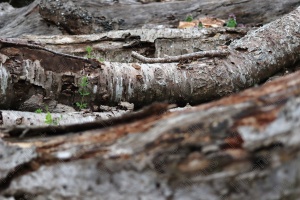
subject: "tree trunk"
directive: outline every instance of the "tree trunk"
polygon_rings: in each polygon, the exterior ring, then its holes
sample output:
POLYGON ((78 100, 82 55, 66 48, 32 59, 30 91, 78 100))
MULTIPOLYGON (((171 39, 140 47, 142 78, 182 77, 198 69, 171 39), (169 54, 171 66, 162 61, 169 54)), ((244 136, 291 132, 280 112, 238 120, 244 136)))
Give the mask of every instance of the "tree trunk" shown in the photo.
MULTIPOLYGON (((1 142, 0 178, 2 179, 0 186, 2 198, 39 200, 48 199, 66 200, 71 199, 146 199, 176 200, 189 199, 247 199, 299 199, 299 173, 300 165, 299 152, 300 140, 298 132, 300 125, 300 83, 299 78, 300 72, 296 72, 263 85, 217 101, 180 111, 164 112, 167 107, 163 104, 157 104, 136 114, 127 115, 127 122, 112 120, 102 121, 102 129, 87 130, 76 133, 51 137, 40 132, 40 136, 30 137, 30 130, 24 139, 16 138, 8 132, 4 133, 6 142, 1 142)), ((53 126, 48 128, 53 134, 58 133, 59 127, 53 126)))
MULTIPOLYGON (((193 107, 176 108, 168 103, 155 103, 139 111, 112 118, 72 125, 20 126, 23 122, 33 123, 34 115, 30 118, 23 113, 12 111, 0 111, 0 123, 12 121, 17 126, 0 126, 0 200, 39 200, 54 199, 58 200, 105 199, 120 200, 137 199, 180 200, 201 199, 229 200, 246 199, 299 199, 300 139, 299 135, 300 121, 300 72, 295 72, 262 85, 212 102, 193 107)), ((281 69, 300 64, 300 6, 289 14, 258 29, 249 31, 244 37, 243 29, 220 29, 182 30, 166 29, 166 34, 156 29, 121 31, 86 36, 44 37, 27 36, 27 39, 0 39, 0 108, 34 110, 46 106, 52 110, 72 111, 67 105, 75 106, 76 102, 86 103, 92 108, 103 108, 102 104, 115 105, 121 101, 120 106, 132 108, 131 101, 137 107, 157 101, 166 100, 170 103, 195 104, 230 94, 259 83, 281 69), (103 62, 93 58, 81 58, 87 45, 94 47, 93 57, 101 55, 101 48, 105 47, 105 42, 113 47, 118 41, 120 46, 111 49, 110 56, 117 51, 129 55, 129 50, 137 50, 147 56, 160 57, 185 54, 201 50, 224 50, 227 56, 186 60, 176 63, 160 64, 103 62), (160 49, 166 43, 174 45, 174 49, 160 49), (88 79, 88 85, 84 89, 83 77, 88 79), (180 48, 186 41, 187 45, 181 52, 180 48), (87 89, 91 95, 83 96, 87 89), (214 42, 213 37, 221 40, 214 42), (70 54, 77 49, 76 55, 70 54)), ((179 2, 145 3, 144 8, 155 8, 159 5, 177 6, 179 2)), ((29 18, 37 14, 37 4, 32 4, 31 10, 23 9, 29 18)), ((140 7, 135 0, 121 0, 120 7, 128 7, 122 4, 131 2, 140 7)), ((196 6, 206 1, 184 1, 182 5, 192 3, 196 6)), ((7 31, 22 20, 15 18, 9 28, 0 29, 7 31)), ((110 8, 119 9, 112 1, 101 1, 97 3, 112 4, 110 8)), ((255 11, 266 5, 262 0, 255 11)), ((240 1, 244 5, 259 1, 240 1)), ((284 1, 277 5, 290 5, 284 1)), ((217 5, 225 1, 213 2, 217 5)), ((70 119, 76 120, 73 114, 70 119)))
POLYGON ((0 104, 2 108, 12 108, 17 109, 33 95, 42 94, 45 100, 73 106, 81 98, 78 93, 80 77, 84 75, 88 76, 90 94, 86 101, 92 106, 102 104, 114 105, 122 101, 134 103, 136 108, 155 101, 166 101, 183 105, 187 103, 195 104, 221 97, 254 85, 268 78, 276 72, 285 67, 291 67, 300 59, 299 20, 300 7, 289 14, 254 31, 250 32, 244 37, 231 43, 228 47, 229 56, 225 57, 199 60, 183 65, 175 63, 165 64, 143 64, 107 62, 101 63, 94 59, 89 59, 63 54, 59 54, 36 45, 22 43, 17 40, 1 39, 1 54, 2 66, 1 70, 3 79, 1 85, 2 93, 0 97, 0 104))

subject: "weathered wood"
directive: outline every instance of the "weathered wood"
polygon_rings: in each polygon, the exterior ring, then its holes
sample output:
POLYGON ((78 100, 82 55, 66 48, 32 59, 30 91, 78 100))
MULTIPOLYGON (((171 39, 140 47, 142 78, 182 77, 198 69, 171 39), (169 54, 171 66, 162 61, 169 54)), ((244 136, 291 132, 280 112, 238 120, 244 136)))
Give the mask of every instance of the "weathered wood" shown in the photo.
POLYGON ((123 2, 112 2, 82 1, 75 0, 71 8, 67 0, 53 1, 43 0, 41 6, 41 16, 45 19, 64 28, 68 32, 74 34, 86 33, 92 30, 93 34, 109 30, 128 29, 139 28, 143 26, 148 26, 152 24, 161 24, 174 27, 178 27, 178 22, 184 20, 188 15, 192 15, 194 18, 199 17, 203 17, 208 15, 225 19, 232 13, 236 15, 239 23, 267 23, 277 18, 279 13, 286 14, 300 4, 298 0, 288 0, 284 1, 278 0, 268 0, 264 1, 256 0, 243 1, 235 0, 195 0, 183 1, 161 2, 157 2, 145 4, 141 4, 140 1, 123 2), (76 25, 79 20, 82 25, 79 31, 76 25), (74 12, 71 13, 72 18, 68 15, 70 9, 74 12), (86 9, 86 12, 82 11, 82 8, 86 9), (79 14, 84 12, 84 15, 79 14))
POLYGON ((41 94, 48 99, 71 106, 80 99, 78 92, 79 82, 81 75, 87 75, 90 82, 89 89, 91 93, 87 102, 91 104, 116 104, 123 100, 132 103, 137 107, 156 101, 162 101, 167 100, 171 103, 183 104, 188 103, 195 104, 224 96, 254 85, 266 79, 284 67, 292 67, 300 58, 299 50, 300 44, 298 31, 299 27, 300 8, 298 8, 289 14, 254 31, 250 32, 244 37, 231 43, 228 47, 229 56, 222 58, 205 59, 184 65, 177 65, 177 63, 163 64, 143 64, 106 62, 102 63, 94 59, 85 59, 72 56, 65 56, 31 44, 24 44, 7 40, 0 40, 2 45, 0 51, 2 59, 2 93, 0 97, 0 105, 4 108, 12 107, 19 108, 21 104, 33 95, 41 94))
POLYGON ((43 20, 38 12, 38 7, 39 0, 37 0, 28 6, 21 8, 14 8, 7 3, 0 3, 0 14, 1 18, 0 23, 0 33, 1 37, 17 37, 26 34, 46 35, 49 34, 53 35, 57 34, 61 34, 61 30, 60 30, 55 26, 48 24, 43 20))
MULTIPOLYGON (((126 115, 123 117, 76 126, 51 127, 44 129, 31 129, 20 127, 0 130, 0 199, 12 200, 21 199, 44 200, 49 199, 65 200, 84 199, 156 199, 161 200, 204 199, 229 199, 299 199, 300 141, 299 133, 300 123, 300 71, 292 74, 220 100, 179 111, 166 111, 170 106, 166 104, 155 104, 139 112, 126 115), (18 138, 22 132, 23 139, 18 138)), ((195 99, 212 98, 211 94, 225 95, 255 84, 282 68, 291 66, 300 59, 299 35, 300 8, 281 19, 250 33, 245 37, 228 45, 229 56, 221 59, 217 58, 186 65, 159 65, 106 63, 66 55, 18 40, 0 40, 0 59, 1 91, 0 100, 16 108, 29 106, 34 95, 41 94, 44 100, 53 105, 63 101, 70 105, 76 102, 79 78, 82 74, 88 76, 91 83, 91 102, 99 103, 97 95, 99 91, 102 98, 109 98, 109 92, 100 90, 98 85, 107 89, 107 84, 112 82, 115 86, 130 86, 127 81, 136 76, 142 92, 137 94, 153 100, 160 95, 147 96, 145 88, 153 73, 155 89, 176 103, 178 97, 190 98, 190 90, 195 99), (169 89, 163 90, 167 82, 179 87, 171 88, 169 92, 180 93, 173 96, 168 94, 169 89), (183 74, 192 79, 185 82, 192 85, 181 85, 179 77, 183 74)), ((114 96, 115 103, 127 95, 128 90, 121 88, 121 98, 114 96)), ((111 1, 99 1, 103 3, 114 3, 111 1)), ((194 102, 188 99, 182 102, 194 102)))
POLYGON ((52 35, 66 33, 97 33, 110 30, 128 29, 144 27, 154 27, 150 24, 156 25, 161 24, 165 27, 177 27, 179 20, 184 20, 189 13, 195 17, 207 16, 205 15, 227 19, 229 14, 234 13, 237 17, 238 23, 254 24, 267 23, 277 18, 290 11, 300 4, 298 0, 270 0, 262 1, 256 0, 242 1, 234 0, 236 1, 226 0, 218 1, 204 0, 200 1, 196 0, 189 1, 159 2, 155 2, 143 4, 139 1, 132 0, 115 2, 116 1, 95 1, 91 0, 83 1, 70 1, 62 0, 58 1, 44 0, 39 8, 38 5, 40 0, 36 0, 27 7, 15 9, 10 6, 6 3, 1 3, 0 16, 1 14, 0 29, 0 35, 3 37, 18 37, 25 34, 44 35, 52 35), (41 6, 41 14, 38 12, 41 6), (63 16, 69 14, 67 18, 63 16))
MULTIPOLYGON (((6 129, 17 126, 22 127, 26 130, 26 127, 36 126, 40 127, 42 126, 46 127, 50 124, 45 122, 47 113, 44 112, 40 113, 25 112, 17 111, 6 111, 4 110, 0 112, 0 116, 1 120, 0 125, 1 128, 5 127, 6 129)), ((92 122, 98 120, 102 120, 109 119, 113 117, 118 117, 127 112, 124 110, 116 110, 116 109, 109 112, 93 112, 89 113, 79 112, 57 113, 50 113, 54 123, 49 125, 60 125, 79 124, 88 122, 92 122)))
POLYGON ((83 123, 76 123, 72 124, 68 123, 62 124, 58 126, 56 124, 52 124, 49 126, 31 126, 3 127, 2 129, 7 135, 12 136, 16 136, 21 138, 28 137, 38 136, 42 133, 45 135, 59 135, 65 133, 74 132, 78 132, 93 129, 93 128, 108 127, 117 124, 129 123, 137 119, 147 118, 148 117, 155 114, 160 114, 171 108, 175 107, 173 105, 169 105, 165 103, 157 103, 152 105, 145 108, 141 111, 133 113, 129 113, 119 116, 115 115, 115 118, 105 117, 83 123))
POLYGON ((62 53, 86 57, 87 55, 86 47, 89 46, 92 48, 91 56, 94 58, 114 62, 121 62, 125 63, 132 62, 139 62, 139 61, 131 57, 131 51, 134 50, 144 55, 151 57, 164 57, 165 55, 174 56, 206 50, 214 50, 221 46, 229 45, 233 40, 238 39, 246 35, 247 32, 251 30, 255 30, 255 28, 232 28, 220 27, 222 28, 188 29, 139 29, 120 31, 111 31, 106 33, 89 35, 82 35, 68 36, 64 35, 50 36, 40 36, 28 35, 21 38, 34 42, 47 48, 62 53))
POLYGON ((299 190, 298 186, 300 161, 299 156, 300 138, 298 133, 300 118, 300 71, 263 85, 217 101, 180 111, 163 113, 157 112, 142 119, 136 118, 126 124, 115 122, 110 126, 78 133, 51 137, 42 136, 21 141, 15 141, 11 138, 5 138, 11 142, 0 143, 0 148, 5 152, 0 160, 0 168, 2 180, 0 186, 0 196, 18 198, 26 196, 33 200, 43 200, 48 198, 61 199, 99 199, 99 195, 104 199, 135 199, 142 198, 167 200, 196 199, 226 199, 230 200, 259 198, 264 199, 297 199, 299 190))
POLYGON ((224 57, 230 54, 229 53, 229 52, 225 50, 212 50, 208 51, 202 51, 196 52, 189 54, 180 55, 176 56, 166 56, 162 58, 149 58, 142 55, 134 51, 132 53, 132 57, 133 57, 143 62, 144 63, 169 63, 182 61, 187 60, 195 60, 199 58, 203 58, 220 57, 224 57))

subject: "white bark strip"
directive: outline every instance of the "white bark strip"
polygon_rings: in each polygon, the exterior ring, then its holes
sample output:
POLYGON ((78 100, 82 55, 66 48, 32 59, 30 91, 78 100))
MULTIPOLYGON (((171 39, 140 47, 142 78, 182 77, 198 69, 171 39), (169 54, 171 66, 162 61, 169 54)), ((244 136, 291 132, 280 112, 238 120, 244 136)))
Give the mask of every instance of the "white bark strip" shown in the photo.
MULTIPOLYGON (((7 128, 15 126, 21 126, 34 127, 41 126, 56 125, 54 124, 47 124, 45 121, 47 113, 36 113, 28 112, 14 111, 10 111, 2 110, 1 112, 2 122, 0 126, 2 128, 7 128)), ((53 120, 59 125, 64 125, 79 124, 88 122, 92 122, 98 120, 105 120, 109 119, 113 117, 118 117, 128 112, 127 111, 119 110, 118 111, 104 112, 82 113, 84 112, 61 113, 50 113, 53 120)))

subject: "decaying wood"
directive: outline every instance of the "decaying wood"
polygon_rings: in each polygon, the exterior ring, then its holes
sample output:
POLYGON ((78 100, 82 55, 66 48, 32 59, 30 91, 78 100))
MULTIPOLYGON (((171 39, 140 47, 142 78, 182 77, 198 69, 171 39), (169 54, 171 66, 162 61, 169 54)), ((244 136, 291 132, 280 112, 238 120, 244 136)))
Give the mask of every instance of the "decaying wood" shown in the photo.
POLYGON ((127 1, 123 0, 118 2, 112 1, 95 1, 91 0, 81 1, 70 1, 62 0, 58 1, 46 0, 42 1, 39 7, 40 0, 36 0, 27 7, 17 9, 10 6, 6 3, 1 3, 0 16, 1 14, 0 29, 0 35, 3 37, 19 37, 24 34, 45 35, 53 35, 65 33, 98 33, 103 31, 135 28, 142 27, 152 27, 152 25, 161 25, 177 27, 179 21, 185 19, 187 15, 191 14, 194 18, 209 15, 213 17, 220 17, 227 20, 228 15, 233 13, 237 16, 238 22, 246 24, 250 23, 254 24, 265 23, 269 22, 287 13, 300 4, 298 0, 270 0, 262 1, 256 0, 242 1, 234 0, 236 1, 224 0, 220 1, 204 0, 181 1, 151 2, 147 4, 143 4, 139 1, 133 0, 127 1))
POLYGON ((139 29, 120 31, 113 31, 106 33, 89 35, 61 36, 34 36, 30 35, 24 36, 25 40, 33 42, 43 46, 48 49, 67 54, 74 54, 78 56, 87 56, 86 47, 89 46, 92 48, 91 56, 98 59, 115 62, 138 62, 138 60, 131 58, 131 52, 133 49, 139 53, 151 57, 175 56, 190 53, 197 51, 213 50, 221 46, 227 45, 234 40, 243 37, 250 30, 255 30, 255 28, 231 28, 221 27, 223 28, 195 29, 188 29, 184 30, 180 29, 139 29))
POLYGON ((116 104, 121 101, 133 102, 137 108, 155 101, 162 101, 167 100, 171 103, 183 104, 188 103, 195 104, 224 96, 261 82, 284 67, 292 67, 300 58, 299 50, 300 46, 298 30, 300 22, 299 16, 300 8, 298 8, 289 14, 254 31, 250 31, 246 36, 231 43, 227 48, 229 56, 221 58, 203 59, 185 66, 178 67, 176 63, 164 64, 144 64, 107 62, 101 63, 94 59, 85 60, 74 57, 68 57, 25 44, 15 44, 2 39, 0 52, 2 60, 1 72, 2 76, 0 104, 3 109, 11 107, 18 108, 33 95, 40 94, 45 98, 68 105, 72 105, 80 99, 78 92, 80 78, 84 75, 88 75, 91 94, 86 101, 92 104, 116 104))
POLYGON ((110 119, 106 118, 99 118, 96 120, 88 122, 81 124, 78 123, 74 124, 62 124, 58 126, 53 124, 49 126, 38 127, 34 126, 28 126, 6 127, 1 128, 5 134, 11 136, 15 136, 24 138, 27 137, 38 136, 42 133, 44 135, 59 135, 63 133, 75 132, 79 132, 87 130, 113 126, 113 125, 118 124, 129 123, 138 119, 142 119, 157 114, 161 114, 169 109, 174 107, 174 105, 169 105, 165 103, 156 103, 150 106, 149 106, 138 112, 125 114, 121 116, 110 119))
POLYGON ((36 0, 27 7, 19 8, 14 8, 7 3, 0 3, 1 10, 0 11, 1 20, 0 23, 0 33, 1 37, 16 37, 20 36, 24 34, 31 34, 42 35, 49 34, 54 35, 63 33, 56 26, 49 24, 45 23, 45 22, 38 12, 38 8, 39 0, 36 0))
POLYGON ((121 2, 107 1, 98 2, 90 1, 81 1, 75 0, 71 6, 68 0, 54 1, 43 0, 41 6, 40 12, 42 17, 47 20, 62 27, 66 31, 71 34, 94 33, 111 30, 138 28, 144 26, 150 26, 153 24, 164 24, 162 25, 177 27, 180 20, 184 20, 189 14, 195 18, 209 15, 225 19, 232 13, 236 14, 239 23, 267 23, 277 18, 279 13, 287 13, 300 4, 298 0, 289 0, 285 1, 277 0, 262 1, 258 0, 243 1, 215 0, 202 0, 176 1, 168 2, 168 1, 143 4, 138 0, 121 2), (80 23, 80 28, 75 25, 80 23), (82 11, 82 8, 87 9, 82 11))
MULTIPOLYGON (((9 128, 17 126, 29 127, 30 126, 49 126, 45 121, 47 113, 36 113, 28 112, 14 111, 10 111, 2 110, 0 113, 0 118, 1 120, 0 127, 9 128)), ((113 117, 118 117, 127 112, 123 110, 113 110, 109 112, 95 112, 89 113, 79 112, 57 113, 50 113, 53 120, 57 122, 57 124, 61 125, 74 124, 79 124, 98 120, 102 120, 109 119, 113 117)))
MULTIPOLYGON (((299 133, 300 123, 300 71, 261 85, 210 103, 184 109, 180 111, 168 110, 172 106, 167 103, 154 104, 138 112, 127 114, 121 117, 75 125, 40 127, 13 127, 0 129, 0 199, 60 200, 89 199, 155 199, 159 200, 220 199, 299 199, 300 141, 299 133)), ((166 100, 177 103, 197 103, 232 93, 261 82, 282 68, 292 66, 300 60, 300 38, 299 31, 300 7, 278 20, 250 32, 244 37, 231 43, 227 48, 229 55, 225 57, 199 59, 191 63, 154 64, 99 62, 95 59, 87 59, 56 52, 45 43, 33 39, 29 42, 22 40, 0 40, 0 107, 34 109, 42 105, 48 105, 54 110, 61 103, 71 106, 81 98, 78 93, 80 77, 87 76, 89 81, 88 88, 91 94, 86 100, 91 107, 98 107, 102 104, 116 104, 121 101, 133 102, 137 105, 144 105, 155 100, 166 100)), ((131 51, 136 44, 140 44, 141 38, 133 38, 129 36, 128 45, 123 46, 131 51)), ((170 38, 161 38, 161 42, 166 44, 170 38)), ((114 5, 112 1, 101 1, 101 3, 114 5)), ((124 42, 129 35, 124 35, 124 42)), ((252 2, 245 0, 242 4, 252 2)), ((50 40, 58 39, 50 36, 50 40)), ((81 38, 90 36, 77 36, 81 38)))
POLYGON ((148 58, 138 53, 133 51, 131 56, 143 62, 144 63, 165 63, 178 62, 184 60, 191 59, 191 60, 199 58, 212 57, 221 57, 225 56, 229 54, 229 52, 225 50, 212 50, 208 51, 204 51, 196 52, 188 54, 181 55, 177 56, 167 56, 163 58, 148 58))
POLYGON ((78 133, 51 137, 42 136, 21 141, 15 141, 11 138, 5 138, 11 142, 0 143, 0 147, 3 151, 0 161, 1 181, 0 187, 2 196, 16 198, 27 196, 34 200, 50 198, 59 199, 96 199, 100 196, 104 199, 160 199, 164 200, 199 199, 252 199, 258 197, 262 199, 281 199, 286 198, 297 199, 299 190, 298 186, 300 162, 299 156, 300 138, 298 133, 300 118, 300 71, 262 85, 220 100, 177 112, 157 112, 142 119, 136 118, 129 122, 123 123, 114 122, 112 126, 86 131, 78 133))
MULTIPOLYGON (((26 46, 30 48, 35 49, 46 51, 50 53, 57 54, 55 55, 63 56, 69 58, 77 59, 79 60, 88 61, 88 59, 83 57, 67 54, 65 54, 58 52, 52 50, 41 46, 36 44, 32 44, 27 40, 15 38, 0 38, 0 42, 3 43, 8 44, 12 44, 18 46, 26 46)), ((2 62, 5 62, 7 60, 2 60, 2 62)), ((3 59, 4 57, 0 58, 3 59)))

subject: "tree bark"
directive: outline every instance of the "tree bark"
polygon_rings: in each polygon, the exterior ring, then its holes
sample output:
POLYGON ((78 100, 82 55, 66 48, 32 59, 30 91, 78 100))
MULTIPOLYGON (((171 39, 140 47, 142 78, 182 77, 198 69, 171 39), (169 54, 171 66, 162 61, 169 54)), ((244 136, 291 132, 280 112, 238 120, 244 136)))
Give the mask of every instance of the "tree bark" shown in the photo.
POLYGON ((126 116, 129 121, 103 121, 104 127, 66 135, 51 137, 41 134, 34 138, 26 137, 22 140, 6 134, 5 141, 0 143, 2 155, 0 162, 1 180, 0 189, 2 197, 17 199, 22 198, 34 200, 53 199, 114 199, 159 199, 163 200, 200 199, 251 199, 255 198, 266 199, 297 199, 299 194, 299 169, 300 165, 299 152, 300 139, 298 134, 300 113, 300 83, 299 78, 300 72, 296 72, 263 85, 216 101, 180 111, 165 112, 166 105, 155 106, 152 114, 146 110, 126 116))
POLYGON ((205 59, 181 66, 176 63, 164 64, 143 64, 107 62, 101 63, 94 59, 86 59, 69 55, 59 54, 36 45, 22 43, 17 40, 1 40, 2 76, 0 103, 2 108, 18 108, 33 95, 41 94, 46 99, 73 106, 80 98, 78 93, 80 76, 84 75, 88 76, 90 83, 89 87, 91 94, 87 101, 91 104, 116 104, 121 101, 133 102, 137 108, 155 101, 167 101, 181 105, 187 103, 195 104, 221 97, 254 85, 266 79, 284 67, 291 67, 300 59, 299 20, 300 7, 289 14, 256 30, 249 33, 244 37, 231 43, 228 47, 229 56, 222 58, 205 59))
POLYGON ((91 57, 94 58, 107 61, 127 63, 132 62, 141 62, 131 57, 132 50, 134 50, 149 57, 155 57, 176 56, 188 53, 193 53, 198 51, 215 50, 220 46, 225 46, 230 44, 233 40, 238 39, 246 35, 248 31, 257 29, 255 28, 234 28, 219 27, 220 28, 186 29, 139 29, 120 31, 111 31, 106 33, 89 35, 82 35, 68 36, 64 35, 56 36, 24 36, 25 41, 28 40, 35 43, 58 52, 80 56, 87 57, 86 47, 90 46, 92 48, 91 57))
POLYGON ((68 27, 64 29, 69 33, 74 34, 85 33, 98 33, 103 31, 112 30, 138 28, 144 26, 148 26, 152 24, 161 24, 174 27, 177 27, 179 21, 183 21, 189 14, 195 18, 200 17, 204 17, 208 15, 225 19, 232 13, 236 14, 239 23, 266 23, 276 19, 279 13, 287 13, 299 5, 299 1, 295 0, 282 1, 278 0, 261 1, 257 0, 244 1, 214 0, 206 0, 198 1, 199 0, 186 1, 158 2, 143 4, 139 1, 127 1, 115 3, 114 1, 100 1, 100 3, 92 1, 81 1, 75 0, 71 8, 61 3, 66 1, 49 1, 43 0, 41 6, 41 14, 43 18, 55 24, 58 24, 62 27, 68 27), (84 13, 84 15, 74 15, 68 11, 71 10, 80 13, 84 13), (83 24, 80 29, 74 24, 83 24), (69 13, 73 19, 68 21, 69 13), (81 8, 85 8, 88 12, 81 10, 81 8), (79 7, 74 9, 74 5, 79 7))
POLYGON ((25 112, 17 111, 7 111, 5 110, 1 111, 1 117, 0 115, 1 120, 0 127, 7 129, 17 126, 30 127, 30 126, 39 127, 46 127, 49 125, 60 125, 62 126, 72 124, 80 124, 88 122, 91 122, 102 119, 100 120, 108 119, 114 117, 118 117, 124 114, 129 111, 121 110, 117 110, 115 109, 108 112, 95 112, 89 113, 79 112, 57 113, 50 113, 53 123, 49 122, 45 122, 47 113, 44 110, 40 113, 25 112))
POLYGON ((235 1, 227 0, 218 1, 204 0, 200 1, 196 0, 191 1, 153 2, 147 4, 143 4, 139 1, 131 0, 122 0, 117 3, 114 1, 95 1, 91 0, 83 1, 68 1, 64 0, 56 1, 45 1, 39 6, 40 1, 36 0, 27 7, 19 8, 13 8, 6 3, 0 4, 1 8, 0 13, 1 17, 0 26, 0 33, 1 37, 19 37, 25 34, 42 35, 54 35, 63 33, 68 34, 86 34, 97 33, 110 30, 129 29, 143 27, 153 27, 153 25, 166 25, 163 27, 177 27, 179 21, 183 21, 188 15, 192 15, 194 18, 204 16, 220 17, 227 20, 229 14, 234 13, 237 17, 238 23, 250 24, 264 24, 280 17, 293 9, 300 4, 298 0, 287 0, 283 1, 279 0, 269 0, 263 1, 255 0, 243 1, 233 0, 235 1))
MULTIPOLYGON (((137 112, 129 113, 120 117, 86 123, 79 125, 69 125, 41 127, 0 127, 0 199, 13 200, 27 199, 34 200, 55 199, 59 200, 90 199, 156 199, 160 200, 219 199, 235 200, 240 199, 299 199, 300 139, 299 135, 300 119, 300 71, 291 74, 219 100, 197 106, 173 109, 174 105, 166 103, 156 103, 137 112)), ((42 105, 48 105, 52 110, 61 103, 71 105, 80 100, 79 90, 81 76, 87 76, 89 81, 88 88, 91 93, 86 100, 91 107, 97 107, 101 104, 116 104, 122 100, 135 103, 138 107, 157 100, 167 100, 171 103, 197 103, 230 94, 260 82, 284 67, 290 67, 300 60, 300 7, 289 14, 256 30, 252 30, 244 37, 220 48, 229 52, 228 57, 203 59, 185 63, 157 64, 105 62, 68 54, 67 49, 57 52, 49 47, 46 40, 56 41, 54 45, 58 48, 61 37, 45 37, 40 40, 30 39, 0 39, 0 108, 28 109, 32 110, 42 105)), ((90 37, 93 45, 106 36, 112 34, 121 35, 125 33, 123 43, 128 39, 128 31, 96 35, 65 37, 65 40, 76 39, 85 41, 86 37, 90 37)), ((195 30, 169 31, 183 39, 182 33, 195 33, 195 30)), ((203 29, 197 37, 204 39, 209 30, 203 29)), ((138 36, 147 37, 154 34, 149 30, 138 36)), ((18 115, 6 117, 19 123, 18 115)), ((129 38, 130 50, 135 38, 129 38)), ((157 32, 152 39, 152 43, 159 37, 157 32)), ((150 40, 140 37, 138 42, 150 40)), ((2 110, 0 122, 5 120, 2 110)), ((166 41, 172 38, 166 37, 160 41, 166 41)))

